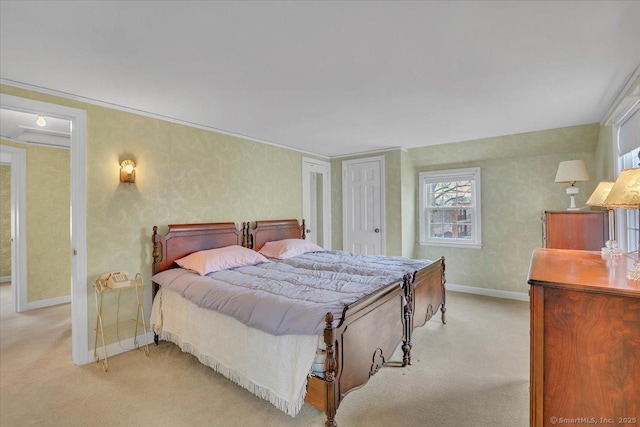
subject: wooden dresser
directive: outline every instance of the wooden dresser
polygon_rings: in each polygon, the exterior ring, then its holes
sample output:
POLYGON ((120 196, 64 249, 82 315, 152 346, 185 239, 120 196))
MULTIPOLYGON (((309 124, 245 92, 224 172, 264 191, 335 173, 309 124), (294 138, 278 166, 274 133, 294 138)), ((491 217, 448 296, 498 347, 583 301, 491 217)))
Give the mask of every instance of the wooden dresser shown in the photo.
POLYGON ((632 266, 632 260, 622 256, 612 266, 597 252, 574 250, 536 249, 533 254, 529 273, 531 321, 531 350, 530 425, 534 427, 559 425, 572 426, 594 424, 640 426, 640 282, 627 280, 625 271, 632 266))
POLYGON ((599 251, 603 247, 608 239, 608 211, 586 210, 584 211, 545 211, 543 215, 543 247, 549 248, 566 249, 573 249, 599 251))

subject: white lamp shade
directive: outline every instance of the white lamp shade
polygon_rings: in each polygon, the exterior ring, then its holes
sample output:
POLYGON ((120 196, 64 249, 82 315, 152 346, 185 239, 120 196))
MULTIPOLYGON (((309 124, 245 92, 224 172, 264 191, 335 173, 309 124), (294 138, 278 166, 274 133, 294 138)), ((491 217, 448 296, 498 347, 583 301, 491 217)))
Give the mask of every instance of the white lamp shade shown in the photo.
POLYGON ((586 167, 583 160, 572 160, 568 161, 564 161, 560 163, 557 172, 555 180, 556 183, 571 183, 589 181, 589 176, 587 172, 586 167))

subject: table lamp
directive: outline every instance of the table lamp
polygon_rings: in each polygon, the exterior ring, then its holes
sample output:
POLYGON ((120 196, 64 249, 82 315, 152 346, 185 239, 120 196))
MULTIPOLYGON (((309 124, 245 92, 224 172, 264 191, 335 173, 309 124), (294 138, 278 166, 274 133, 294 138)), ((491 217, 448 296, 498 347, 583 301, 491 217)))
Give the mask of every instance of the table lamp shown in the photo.
POLYGON ((610 255, 617 256, 622 254, 622 250, 618 249, 618 244, 615 239, 614 209, 605 205, 605 201, 615 183, 613 182, 602 181, 598 185, 585 204, 591 206, 604 207, 608 209, 609 231, 609 239, 601 250, 602 255, 610 255))
MULTIPOLYGON (((625 169, 620 174, 603 204, 609 208, 640 209, 640 168, 633 169, 625 169)), ((627 272, 627 278, 631 280, 640 280, 640 266, 638 258, 634 264, 633 268, 627 272)))
POLYGON ((566 189, 566 193, 570 196, 570 207, 566 210, 579 210, 575 204, 575 196, 579 193, 579 189, 573 185, 577 182, 582 182, 589 181, 589 176, 586 170, 586 167, 583 160, 572 160, 560 162, 557 172, 555 180, 556 183, 570 183, 571 185, 566 189))

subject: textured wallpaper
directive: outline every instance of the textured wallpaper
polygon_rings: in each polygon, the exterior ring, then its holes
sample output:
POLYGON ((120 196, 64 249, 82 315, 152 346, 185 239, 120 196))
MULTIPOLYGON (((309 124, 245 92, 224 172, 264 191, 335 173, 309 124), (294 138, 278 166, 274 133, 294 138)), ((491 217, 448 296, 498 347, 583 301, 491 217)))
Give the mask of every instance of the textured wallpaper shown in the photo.
MULTIPOLYGON (((526 281, 532 249, 542 246, 542 230, 541 215, 544 210, 565 210, 569 204, 569 198, 565 192, 566 184, 553 183, 560 160, 584 159, 591 178, 589 182, 575 184, 581 189, 575 203, 583 208, 586 200, 597 184, 596 171, 596 148, 599 131, 599 124, 579 126, 420 148, 409 150, 409 154, 413 161, 416 175, 422 171, 480 166, 482 179, 482 232, 483 248, 478 250, 437 247, 416 245, 415 257, 434 259, 442 255, 446 257, 448 282, 462 285, 525 293, 529 290, 526 281)), ((416 222, 419 215, 416 209, 416 222)))
POLYGON ((34 145, 16 143, 0 139, 1 144, 26 149, 27 163, 27 215, 27 301, 32 302, 66 296, 71 294, 70 263, 70 150, 61 148, 52 148, 34 145))
MULTIPOLYGON (((161 233, 166 233, 168 224, 175 223, 232 221, 239 225, 244 221, 290 218, 302 219, 301 157, 314 157, 298 152, 204 130, 7 86, 0 86, 3 93, 87 110, 87 277, 89 340, 92 347, 96 311, 92 285, 100 272, 122 269, 143 274, 146 283, 150 284, 152 256, 151 235, 153 226, 158 225, 161 233), (119 183, 119 162, 129 157, 136 162, 136 184, 119 183)), ((134 296, 122 296, 120 303, 120 317, 135 313, 134 296)), ((105 300, 105 324, 114 320, 118 305, 116 297, 105 300)), ((149 285, 145 290, 145 313, 149 316, 151 290, 149 285)))
POLYGON ((401 177, 402 198, 401 202, 402 228, 402 256, 413 258, 416 240, 416 222, 415 218, 416 212, 416 206, 418 202, 416 195, 417 176, 415 176, 413 165, 408 152, 403 150, 400 154, 401 156, 401 166, 402 170, 401 177))
POLYGON ((11 165, 0 165, 0 277, 11 275, 11 165))
MULTIPOLYGON (((237 224, 250 219, 301 218, 301 153, 217 133, 11 87, 0 86, 4 93, 87 110, 87 173, 88 315, 90 342, 92 346, 95 315, 92 284, 101 271, 121 269, 142 273, 148 285, 151 269, 151 227, 156 224, 164 234, 168 223, 233 221, 237 224), (119 184, 119 162, 126 158, 132 158, 137 164, 135 184, 119 184)), ((415 244, 414 256, 424 259, 447 255, 449 281, 456 284, 526 292, 526 276, 531 250, 541 243, 540 213, 546 209, 564 209, 569 204, 563 185, 553 183, 558 161, 582 157, 594 177, 598 124, 415 149, 406 153, 396 150, 385 153, 386 237, 387 255, 407 254, 415 244), (425 170, 480 165, 482 172, 484 249, 478 250, 428 248, 416 245, 417 172, 425 170)), ((332 159, 332 235, 334 249, 342 248, 342 195, 341 164, 344 159, 332 159)), ((114 318, 118 303, 115 298, 105 302, 105 323, 114 318)), ((583 205, 596 181, 580 184, 579 204, 583 205)), ((124 297, 120 309, 120 317, 133 309, 124 297)), ((144 294, 147 317, 150 309, 150 290, 147 286, 144 294)))

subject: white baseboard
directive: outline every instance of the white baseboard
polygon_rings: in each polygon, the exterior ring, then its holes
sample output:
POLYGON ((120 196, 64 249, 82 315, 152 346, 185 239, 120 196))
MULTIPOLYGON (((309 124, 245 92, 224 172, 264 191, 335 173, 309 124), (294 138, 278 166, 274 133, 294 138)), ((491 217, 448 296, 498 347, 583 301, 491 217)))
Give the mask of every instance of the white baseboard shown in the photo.
POLYGON ((70 303, 71 301, 70 296, 62 296, 64 297, 59 297, 45 300, 41 300, 27 303, 26 310, 30 310, 35 309, 52 306, 61 304, 70 303))
POLYGON ((515 292, 483 288, 452 284, 447 283, 445 286, 446 290, 465 293, 475 294, 493 297, 509 299, 523 301, 529 301, 529 297, 528 293, 515 292))
MULTIPOLYGON (((110 358, 122 353, 129 351, 134 350, 135 346, 133 337, 106 345, 106 351, 108 358, 110 358)), ((93 350, 89 350, 82 364, 95 363, 94 352, 93 350)), ((147 342, 150 347, 155 344, 153 340, 154 336, 153 332, 147 332, 147 342)), ((101 361, 104 359, 104 350, 102 346, 98 345, 98 354, 101 361)), ((138 335, 138 342, 141 347, 145 344, 144 334, 138 335)))
POLYGON ((0 276, 0 283, 11 282, 11 275, 7 276, 0 276))

